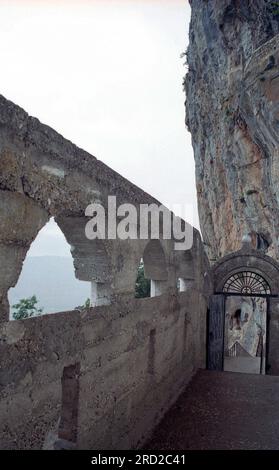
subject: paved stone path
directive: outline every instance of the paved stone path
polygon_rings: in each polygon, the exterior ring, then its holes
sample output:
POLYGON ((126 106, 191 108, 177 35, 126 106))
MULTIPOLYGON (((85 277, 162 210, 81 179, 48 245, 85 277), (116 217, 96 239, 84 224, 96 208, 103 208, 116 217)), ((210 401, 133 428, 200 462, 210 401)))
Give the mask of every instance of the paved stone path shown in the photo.
POLYGON ((144 450, 233 449, 279 449, 279 377, 225 372, 205 371, 201 370, 196 375, 175 404, 166 415, 155 431, 149 442, 144 446, 144 450))

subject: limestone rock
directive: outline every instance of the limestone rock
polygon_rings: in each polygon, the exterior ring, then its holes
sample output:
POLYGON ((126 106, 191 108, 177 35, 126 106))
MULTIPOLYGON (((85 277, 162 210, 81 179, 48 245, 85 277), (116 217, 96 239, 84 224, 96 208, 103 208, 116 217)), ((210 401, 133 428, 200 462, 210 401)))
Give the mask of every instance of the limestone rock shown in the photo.
POLYGON ((185 81, 186 100, 186 122, 191 133, 196 165, 196 179, 201 229, 210 259, 213 260, 229 252, 239 249, 243 235, 250 233, 255 247, 278 259, 279 255, 278 241, 279 209, 278 203, 279 191, 279 9, 274 2, 267 0, 248 0, 244 1, 228 0, 192 0, 191 4, 192 10, 187 57, 188 71, 185 81))

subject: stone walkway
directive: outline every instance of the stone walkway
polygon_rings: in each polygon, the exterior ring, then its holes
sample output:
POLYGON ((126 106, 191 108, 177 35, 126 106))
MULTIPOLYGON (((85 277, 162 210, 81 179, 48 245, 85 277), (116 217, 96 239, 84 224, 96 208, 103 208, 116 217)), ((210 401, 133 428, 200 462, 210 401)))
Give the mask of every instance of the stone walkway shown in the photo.
POLYGON ((231 449, 279 449, 279 377, 227 372, 206 371, 200 370, 186 389, 155 430, 151 439, 144 447, 145 450, 231 449))

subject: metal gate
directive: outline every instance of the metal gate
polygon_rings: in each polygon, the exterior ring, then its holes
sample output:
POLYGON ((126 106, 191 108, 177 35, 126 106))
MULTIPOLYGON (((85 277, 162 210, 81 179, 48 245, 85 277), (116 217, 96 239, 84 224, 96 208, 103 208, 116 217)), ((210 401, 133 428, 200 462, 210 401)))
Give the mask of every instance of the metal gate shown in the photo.
MULTIPOLYGON (((225 328, 226 324, 225 319, 225 313, 226 299, 229 297, 239 297, 239 295, 235 293, 219 293, 211 296, 207 316, 207 369, 212 370, 217 370, 221 371, 224 370, 225 328)), ((266 364, 264 368, 267 374, 270 367, 268 363, 269 337, 269 325, 270 321, 269 310, 269 301, 270 295, 258 294, 259 295, 249 294, 241 294, 242 299, 248 297, 258 298, 260 297, 266 299, 266 343, 265 356, 266 364)))
POLYGON ((224 294, 217 294, 211 296, 210 302, 207 321, 207 329, 208 333, 207 344, 207 368, 211 370, 223 370, 224 354, 224 310, 224 301, 225 297, 224 294))

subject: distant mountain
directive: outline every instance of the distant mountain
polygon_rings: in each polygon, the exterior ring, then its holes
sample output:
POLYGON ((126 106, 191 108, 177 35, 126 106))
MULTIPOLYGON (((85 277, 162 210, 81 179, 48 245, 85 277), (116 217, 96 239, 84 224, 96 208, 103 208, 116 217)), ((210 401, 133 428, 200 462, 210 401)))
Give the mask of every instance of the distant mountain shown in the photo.
POLYGON ((18 302, 20 299, 29 297, 35 294, 39 302, 39 306, 43 308, 44 313, 51 313, 73 309, 78 306, 83 305, 87 298, 90 297, 90 282, 79 281, 75 278, 74 271, 73 262, 70 257, 47 256, 41 256, 37 257, 27 257, 24 263, 22 271, 19 279, 17 285, 9 290, 9 301, 11 306, 18 302))

